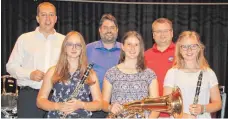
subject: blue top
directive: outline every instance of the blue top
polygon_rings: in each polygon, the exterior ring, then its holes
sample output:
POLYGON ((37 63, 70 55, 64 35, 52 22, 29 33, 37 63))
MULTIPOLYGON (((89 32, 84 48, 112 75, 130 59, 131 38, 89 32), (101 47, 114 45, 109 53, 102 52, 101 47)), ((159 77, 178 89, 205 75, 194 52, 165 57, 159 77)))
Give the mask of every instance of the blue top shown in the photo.
POLYGON ((96 73, 97 75, 99 80, 100 88, 102 91, 102 87, 104 76, 107 70, 116 65, 117 65, 119 60, 121 48, 121 43, 117 42, 115 44, 113 48, 109 49, 105 48, 101 40, 87 44, 87 55, 89 63, 94 63, 93 69, 96 73))
MULTIPOLYGON (((76 87, 77 87, 81 80, 79 77, 79 70, 78 70, 73 74, 72 74, 70 78, 67 82, 67 83, 58 82, 54 84, 53 89, 53 93, 51 99, 51 101, 56 102, 65 102, 74 91, 76 87)), ((80 90, 78 95, 74 97, 76 98, 76 99, 87 102, 89 102, 92 100, 89 97, 90 93, 91 95, 90 89, 88 85, 84 84, 82 88, 80 90)), ((66 118, 90 118, 93 112, 82 109, 79 109, 66 116, 66 118)), ((49 111, 47 115, 48 118, 60 118, 59 112, 55 111, 49 111)))

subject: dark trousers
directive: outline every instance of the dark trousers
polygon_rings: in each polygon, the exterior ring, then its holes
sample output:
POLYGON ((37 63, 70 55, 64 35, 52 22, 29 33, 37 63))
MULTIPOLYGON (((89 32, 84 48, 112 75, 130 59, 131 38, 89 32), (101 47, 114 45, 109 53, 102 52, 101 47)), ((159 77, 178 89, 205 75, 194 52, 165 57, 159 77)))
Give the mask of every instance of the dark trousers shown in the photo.
POLYGON ((108 113, 103 111, 95 111, 91 113, 93 113, 91 117, 92 118, 106 118, 108 115, 108 113))
POLYGON ((18 94, 17 110, 18 118, 43 118, 45 114, 45 111, 41 109, 39 109, 36 105, 36 100, 39 90, 33 89, 29 87, 25 86, 27 87, 20 88, 19 95, 18 94))

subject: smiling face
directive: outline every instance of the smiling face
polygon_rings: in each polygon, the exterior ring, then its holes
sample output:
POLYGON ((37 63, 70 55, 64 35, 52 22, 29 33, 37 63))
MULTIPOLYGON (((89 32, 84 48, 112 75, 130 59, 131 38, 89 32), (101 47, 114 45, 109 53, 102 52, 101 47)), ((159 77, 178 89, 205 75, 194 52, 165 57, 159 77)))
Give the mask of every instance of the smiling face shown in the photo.
POLYGON ((167 23, 157 23, 152 27, 153 31, 153 38, 159 47, 160 46, 166 46, 170 45, 171 42, 173 37, 173 31, 171 26, 167 23))
POLYGON ((65 48, 67 56, 69 58, 76 58, 80 57, 80 56, 82 49, 82 44, 80 38, 77 34, 74 34, 70 36, 69 35, 68 39, 65 44, 66 50, 65 48))
POLYGON ((100 27, 99 30, 100 35, 101 39, 104 43, 114 43, 116 41, 118 33, 118 29, 114 22, 110 20, 104 20, 104 21, 100 27))
POLYGON ((187 37, 183 38, 180 42, 180 47, 179 45, 180 49, 180 53, 186 62, 187 61, 196 61, 200 50, 200 48, 197 40, 192 37, 187 37))
POLYGON ((38 29, 42 32, 46 32, 48 33, 53 32, 55 23, 56 23, 57 19, 55 8, 53 5, 49 4, 43 4, 39 6, 38 5, 38 9, 37 18, 36 16, 37 21, 39 24, 39 28, 41 29, 38 29))
POLYGON ((128 37, 126 40, 125 39, 123 46, 122 44, 122 48, 125 54, 125 58, 130 59, 137 59, 138 56, 140 52, 140 42, 137 37, 133 36, 128 37))

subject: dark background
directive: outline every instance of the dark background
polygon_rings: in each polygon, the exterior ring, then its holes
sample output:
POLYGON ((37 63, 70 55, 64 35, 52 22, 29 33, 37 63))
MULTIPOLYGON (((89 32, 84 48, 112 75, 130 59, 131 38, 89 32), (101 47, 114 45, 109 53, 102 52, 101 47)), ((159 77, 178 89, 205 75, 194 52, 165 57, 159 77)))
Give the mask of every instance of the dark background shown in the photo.
MULTIPOLYGON (((205 55, 211 67, 215 72, 218 78, 219 84, 227 86, 225 90, 228 93, 228 3, 217 5, 214 3, 210 5, 206 3, 218 2, 216 3, 227 2, 223 0, 190 0, 182 2, 181 0, 162 0, 164 3, 171 2, 177 4, 162 4, 161 0, 160 0, 154 1, 161 4, 148 4, 153 2, 149 0, 130 0, 137 3, 147 3, 145 4, 122 4, 86 2, 60 1, 50 1, 56 6, 58 19, 57 23, 55 27, 58 32, 65 34, 71 30, 75 30, 81 32, 85 38, 87 44, 93 41, 99 40, 98 26, 101 16, 105 13, 112 13, 117 19, 119 27, 119 38, 121 38, 126 31, 133 30, 139 31, 144 39, 146 49, 150 48, 154 42, 152 38, 151 27, 152 22, 158 18, 165 17, 169 19, 173 22, 174 32, 174 42, 176 41, 179 34, 185 30, 192 30, 196 31, 200 34, 202 42, 206 45, 205 55), (191 4, 179 5, 180 1, 183 3, 191 3, 198 2, 198 4, 191 4)), ((5 66, 8 60, 10 54, 18 37, 23 33, 35 30, 38 25, 36 21, 36 8, 39 3, 47 0, 2 0, 1 13, 1 75, 7 74, 5 66)), ((129 0, 115 0, 121 2, 129 2, 129 0)), ((226 111, 226 117, 228 117, 228 111, 226 111)), ((115 1, 113 0, 106 0, 109 1, 115 1)))

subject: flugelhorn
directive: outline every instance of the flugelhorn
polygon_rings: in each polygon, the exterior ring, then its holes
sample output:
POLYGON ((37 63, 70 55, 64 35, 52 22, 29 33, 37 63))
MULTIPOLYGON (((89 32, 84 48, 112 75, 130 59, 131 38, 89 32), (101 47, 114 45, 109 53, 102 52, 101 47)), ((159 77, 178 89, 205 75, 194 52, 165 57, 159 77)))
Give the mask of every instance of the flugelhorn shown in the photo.
POLYGON ((111 112, 108 116, 108 118, 119 118, 117 117, 124 118, 134 118, 134 115, 138 114, 141 115, 142 118, 145 118, 145 115, 143 114, 145 110, 152 111, 163 112, 168 113, 172 115, 176 118, 181 118, 183 113, 183 105, 181 93, 180 89, 177 87, 175 87, 172 92, 171 94, 157 98, 145 98, 141 100, 123 104, 124 111, 123 112, 116 115, 112 113, 111 112))

